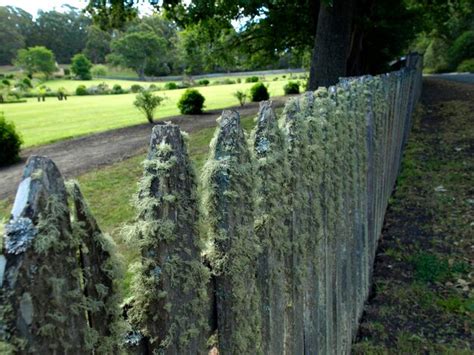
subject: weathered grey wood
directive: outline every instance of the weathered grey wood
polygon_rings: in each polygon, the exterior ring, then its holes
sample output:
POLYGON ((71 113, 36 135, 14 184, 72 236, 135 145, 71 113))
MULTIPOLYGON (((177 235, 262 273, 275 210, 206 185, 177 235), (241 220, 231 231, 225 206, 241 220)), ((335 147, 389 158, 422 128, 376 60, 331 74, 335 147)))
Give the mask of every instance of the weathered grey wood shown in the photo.
POLYGON ((96 341, 93 346, 95 351, 100 354, 117 352, 121 334, 118 334, 121 311, 119 306, 120 298, 118 292, 118 283, 121 282, 120 267, 113 253, 115 252, 113 241, 102 233, 84 198, 76 181, 68 181, 66 185, 70 201, 73 230, 75 234, 80 240, 81 246, 79 252, 83 277, 83 286, 84 294, 87 300, 87 304, 91 305, 87 310, 87 319, 92 332, 94 332, 96 341))
POLYGON ((201 259, 201 246, 198 231, 198 212, 196 196, 196 182, 182 134, 176 125, 158 125, 153 128, 148 156, 144 163, 145 169, 135 204, 137 208, 137 221, 130 229, 129 239, 140 246, 141 254, 141 264, 136 272, 137 276, 133 284, 135 302, 129 313, 131 323, 147 337, 149 353, 181 354, 196 354, 206 352, 207 312, 210 308, 207 293, 209 274, 201 259))
POLYGON ((11 217, 5 228, 6 233, 3 242, 3 265, 1 285, 1 333, 2 341, 9 344, 18 353, 60 354, 69 353, 83 353, 91 350, 85 339, 88 331, 85 314, 82 307, 83 297, 80 282, 80 269, 76 257, 79 243, 73 236, 70 223, 65 187, 61 175, 53 162, 46 157, 32 156, 27 162, 11 214, 11 217))
POLYGON ((285 271, 285 260, 291 252, 291 245, 288 239, 286 220, 290 212, 288 206, 288 198, 289 192, 286 179, 290 174, 287 158, 286 142, 283 134, 278 125, 277 118, 273 110, 271 101, 261 101, 257 120, 257 124, 252 137, 252 144, 256 161, 255 174, 257 179, 255 232, 263 251, 258 257, 257 276, 257 284, 260 297, 260 303, 262 338, 262 350, 264 354, 283 354, 285 350, 285 337, 287 330, 291 325, 285 317, 285 309, 291 300, 287 292, 287 281, 285 271))
POLYGON ((260 251, 260 247, 254 232, 254 189, 253 166, 248 146, 240 122, 239 114, 235 111, 224 111, 219 121, 219 126, 211 145, 210 155, 204 169, 203 176, 205 188, 205 202, 211 234, 214 245, 213 270, 216 275, 216 300, 218 335, 219 351, 224 354, 261 353, 260 315, 259 296, 257 292, 256 278, 257 258, 260 251))

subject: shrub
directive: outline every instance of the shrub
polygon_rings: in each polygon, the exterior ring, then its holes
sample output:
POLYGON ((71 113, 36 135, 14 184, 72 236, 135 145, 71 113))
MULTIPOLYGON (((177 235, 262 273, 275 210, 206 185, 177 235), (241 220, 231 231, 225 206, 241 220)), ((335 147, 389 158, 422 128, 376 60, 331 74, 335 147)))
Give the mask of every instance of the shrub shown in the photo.
POLYGON ((280 79, 278 77, 274 77, 273 80, 273 81, 277 81, 280 79))
POLYGON ((92 64, 87 57, 83 54, 77 54, 72 58, 71 68, 70 66, 72 72, 80 79, 83 80, 91 80, 92 76, 90 71, 92 67, 92 64))
POLYGON ((120 94, 124 93, 124 91, 121 86, 122 85, 116 84, 115 84, 112 89, 112 94, 120 94))
POLYGON ((7 86, 10 86, 11 84, 9 80, 7 79, 3 79, 2 81, 2 85, 3 84, 7 86))
POLYGON ((150 84, 148 88, 148 91, 157 91, 161 89, 156 85, 154 84, 150 84))
POLYGON ((182 114, 198 114, 202 113, 203 106, 205 99, 199 92, 198 90, 192 89, 187 89, 183 94, 180 99, 178 103, 178 107, 182 114))
POLYGON ((244 106, 246 100, 248 96, 245 92, 238 90, 240 91, 237 91, 232 95, 238 99, 240 106, 244 106))
POLYGON ((133 105, 143 113, 144 113, 149 123, 153 123, 153 115, 157 108, 165 98, 155 95, 148 91, 143 91, 137 95, 133 105))
POLYGON ((456 39, 450 48, 448 52, 448 61, 453 69, 457 67, 463 60, 474 58, 474 31, 466 31, 456 39))
POLYGON ((172 82, 169 82, 165 84, 164 87, 165 90, 171 90, 178 89, 178 85, 176 83, 172 82))
POLYGON ((92 68, 91 72, 94 77, 98 77, 102 76, 102 77, 107 75, 107 67, 104 65, 96 65, 92 68))
POLYGON ((130 89, 132 93, 138 93, 144 91, 144 89, 141 85, 137 84, 133 84, 130 89))
POLYGON ((269 98, 269 94, 266 86, 262 83, 256 83, 251 87, 250 92, 250 97, 253 102, 263 101, 264 100, 268 100, 269 98))
POLYGON ((251 83, 260 81, 258 80, 260 79, 256 76, 250 76, 252 77, 247 77, 245 80, 246 83, 251 83))
POLYGON ((89 94, 88 93, 87 89, 85 85, 79 85, 76 89, 76 95, 80 96, 84 96, 89 94))
POLYGON ((34 87, 33 86, 30 79, 26 77, 22 80, 22 82, 26 87, 30 88, 34 87))
POLYGON ((472 59, 468 59, 463 61, 458 65, 457 70, 459 72, 465 72, 474 73, 474 58, 472 59))
POLYGON ((202 86, 206 86, 209 85, 210 81, 207 79, 201 79, 203 80, 199 80, 198 83, 198 84, 202 86))
POLYGON ((65 76, 69 76, 71 74, 71 70, 68 68, 64 68, 64 74, 65 76))
POLYGON ((285 95, 295 94, 299 94, 300 90, 300 85, 298 82, 294 82, 290 81, 283 87, 285 95))
POLYGON ((237 83, 241 83, 242 82, 241 78, 237 78, 236 81, 237 83))
POLYGON ((16 131, 14 124, 6 121, 2 113, 0 113, 0 145, 2 148, 0 151, 0 166, 8 165, 14 163, 19 160, 20 147, 22 143, 22 139, 16 131))

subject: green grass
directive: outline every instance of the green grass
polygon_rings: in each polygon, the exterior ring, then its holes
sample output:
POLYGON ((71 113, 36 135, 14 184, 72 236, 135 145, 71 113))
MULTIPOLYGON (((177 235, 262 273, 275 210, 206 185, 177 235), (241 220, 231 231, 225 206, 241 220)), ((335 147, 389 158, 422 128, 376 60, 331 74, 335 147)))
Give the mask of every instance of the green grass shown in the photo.
POLYGON ((105 79, 96 78, 92 80, 73 80, 59 79, 46 81, 38 84, 39 85, 44 85, 54 91, 62 87, 66 89, 70 94, 75 95, 75 90, 79 85, 83 85, 87 87, 96 86, 104 82, 112 89, 113 86, 117 84, 121 86, 123 90, 124 89, 129 89, 132 85, 137 84, 142 86, 146 88, 153 84, 160 86, 164 86, 164 83, 149 82, 145 82, 136 80, 127 80, 105 79))
MULTIPOLYGON (((24 147, 30 147, 101 131, 133 125, 146 122, 145 117, 132 105, 136 94, 127 94, 125 95, 86 96, 72 96, 66 101, 59 101, 55 98, 47 98, 45 102, 38 102, 34 99, 29 99, 27 103, 13 104, 0 106, 0 110, 4 112, 6 119, 13 122, 24 140, 24 147)), ((205 109, 218 109, 238 105, 238 101, 232 94, 238 90, 248 90, 253 84, 241 84, 200 87, 199 91, 206 97, 205 109)), ((158 109, 155 115, 156 120, 180 114, 176 104, 185 89, 179 90, 161 91, 157 93, 167 98, 158 109)), ((271 96, 283 96, 283 87, 286 81, 277 81, 268 83, 271 96)))

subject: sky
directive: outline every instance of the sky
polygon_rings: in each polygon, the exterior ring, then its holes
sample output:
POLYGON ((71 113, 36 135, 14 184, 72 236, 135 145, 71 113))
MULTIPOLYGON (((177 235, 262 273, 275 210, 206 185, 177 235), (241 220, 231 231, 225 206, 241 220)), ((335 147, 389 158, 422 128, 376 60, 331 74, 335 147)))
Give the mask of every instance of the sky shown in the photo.
MULTIPOLYGON (((83 9, 87 4, 89 0, 0 0, 0 6, 13 6, 21 8, 36 17, 37 11, 42 10, 47 11, 55 9, 58 11, 61 11, 61 5, 66 4, 75 7, 79 9, 83 9)), ((150 7, 146 4, 141 4, 140 7, 141 7, 140 12, 145 13, 150 12, 150 7)))

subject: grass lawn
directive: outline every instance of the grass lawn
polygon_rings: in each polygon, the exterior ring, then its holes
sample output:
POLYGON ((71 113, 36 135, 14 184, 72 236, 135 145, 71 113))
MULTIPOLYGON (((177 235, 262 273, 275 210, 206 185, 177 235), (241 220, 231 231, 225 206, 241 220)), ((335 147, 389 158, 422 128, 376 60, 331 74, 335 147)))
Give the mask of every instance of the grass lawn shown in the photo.
MULTIPOLYGON (((136 94, 128 94, 124 95, 82 96, 70 96, 67 101, 59 101, 55 98, 47 98, 45 102, 38 102, 34 99, 29 99, 27 103, 0 105, 0 111, 4 112, 6 120, 13 122, 25 141, 23 147, 27 147, 44 144, 51 142, 101 131, 133 125, 145 122, 145 118, 133 105, 136 94)), ((199 87, 199 91, 206 97, 205 105, 206 109, 218 109, 238 105, 238 101, 232 94, 238 90, 247 90, 254 84, 248 83, 240 84, 199 87)), ((176 104, 185 89, 178 90, 162 91, 156 93, 167 98, 156 112, 155 118, 159 119, 180 114, 176 104)), ((271 96, 283 96, 283 88, 287 80, 267 82, 271 96)))

